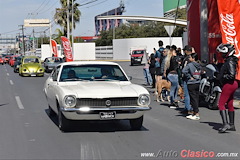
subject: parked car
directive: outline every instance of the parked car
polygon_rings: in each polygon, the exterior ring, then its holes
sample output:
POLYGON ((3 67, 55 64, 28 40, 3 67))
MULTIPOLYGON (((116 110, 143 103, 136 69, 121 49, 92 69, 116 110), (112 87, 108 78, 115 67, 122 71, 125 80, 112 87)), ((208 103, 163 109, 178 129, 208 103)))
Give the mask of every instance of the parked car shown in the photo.
POLYGON ((23 57, 24 56, 20 56, 15 58, 17 59, 15 60, 13 68, 14 68, 14 72, 17 73, 19 72, 19 68, 21 63, 21 61, 23 57))
POLYGON ((44 76, 44 68, 42 67, 40 58, 39 58, 36 56, 26 56, 22 58, 21 63, 19 67, 19 75, 22 76, 44 76))
POLYGON ((47 59, 46 57, 43 63, 43 67, 44 66, 46 72, 50 72, 59 64, 63 62, 63 59, 60 57, 48 57, 47 59))
POLYGON ((148 91, 143 87, 132 83, 123 70, 117 63, 109 62, 88 62, 82 61, 80 62, 65 62, 60 64, 54 69, 45 83, 44 90, 49 106, 49 115, 51 116, 56 113, 58 117, 58 126, 61 131, 68 131, 71 120, 100 120, 129 119, 132 129, 140 129, 142 126, 144 112, 150 110, 150 96, 148 91))

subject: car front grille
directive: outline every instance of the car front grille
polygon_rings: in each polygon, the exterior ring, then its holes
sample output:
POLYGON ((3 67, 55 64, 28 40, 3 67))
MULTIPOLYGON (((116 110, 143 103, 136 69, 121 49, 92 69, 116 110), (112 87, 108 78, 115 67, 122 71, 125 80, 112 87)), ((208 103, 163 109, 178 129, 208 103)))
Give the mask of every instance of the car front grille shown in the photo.
POLYGON ((104 107, 117 106, 135 106, 139 105, 137 103, 137 99, 139 98, 135 97, 127 97, 123 98, 105 98, 101 99, 89 98, 78 98, 77 101, 77 107, 82 107, 86 106, 91 107, 102 107, 106 108, 104 107), (106 105, 106 101, 107 101, 109 100, 111 101, 111 105, 109 106, 106 105))

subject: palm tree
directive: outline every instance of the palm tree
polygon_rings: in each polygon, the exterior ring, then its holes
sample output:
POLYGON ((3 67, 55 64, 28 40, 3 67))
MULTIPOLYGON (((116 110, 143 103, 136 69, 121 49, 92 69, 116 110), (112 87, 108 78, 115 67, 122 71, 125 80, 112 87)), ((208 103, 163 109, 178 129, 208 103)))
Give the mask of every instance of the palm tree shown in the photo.
MULTIPOLYGON (((55 16, 54 14, 55 23, 59 24, 63 29, 64 36, 67 36, 67 0, 60 0, 61 6, 61 8, 57 8, 56 11, 55 16)), ((72 11, 72 0, 69 0, 69 9, 70 15, 69 13, 70 28, 70 32, 72 32, 72 12, 73 14, 73 28, 75 29, 76 25, 77 24, 75 23, 80 21, 80 17, 81 13, 77 6, 81 6, 80 5, 79 3, 74 3, 77 0, 73 0, 73 12, 72 11)))
POLYGON ((57 28, 56 30, 57 34, 53 34, 52 37, 59 45, 61 42, 61 36, 64 36, 64 33, 60 30, 62 29, 57 28))

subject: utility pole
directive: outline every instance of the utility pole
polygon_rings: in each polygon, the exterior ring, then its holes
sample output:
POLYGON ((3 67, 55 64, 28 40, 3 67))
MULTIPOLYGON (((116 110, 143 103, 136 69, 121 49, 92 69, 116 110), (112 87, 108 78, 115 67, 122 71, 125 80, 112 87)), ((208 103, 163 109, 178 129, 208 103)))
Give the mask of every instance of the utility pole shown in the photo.
POLYGON ((70 39, 70 29, 69 16, 69 7, 70 9, 69 4, 69 0, 67 0, 67 38, 70 39))
POLYGON ((23 39, 23 55, 25 55, 25 46, 24 33, 24 29, 26 28, 22 28, 25 26, 23 25, 18 25, 21 27, 23 39))
POLYGON ((73 13, 74 15, 74 9, 73 11, 74 7, 74 0, 72 0, 72 54, 74 54, 73 46, 74 42, 73 29, 74 31, 74 18, 73 13))

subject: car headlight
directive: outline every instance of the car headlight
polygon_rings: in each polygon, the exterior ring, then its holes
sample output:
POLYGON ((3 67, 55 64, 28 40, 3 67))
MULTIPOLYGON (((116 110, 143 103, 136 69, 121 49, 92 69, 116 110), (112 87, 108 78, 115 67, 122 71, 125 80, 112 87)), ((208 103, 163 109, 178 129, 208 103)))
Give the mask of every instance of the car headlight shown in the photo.
POLYGON ((39 72, 43 72, 43 69, 41 68, 40 67, 39 72))
POLYGON ((150 104, 150 96, 146 94, 143 94, 139 96, 138 101, 138 105, 145 106, 150 104))
POLYGON ((76 97, 72 95, 67 95, 69 96, 65 96, 64 100, 65 104, 67 107, 71 107, 71 108, 76 106, 76 97))

